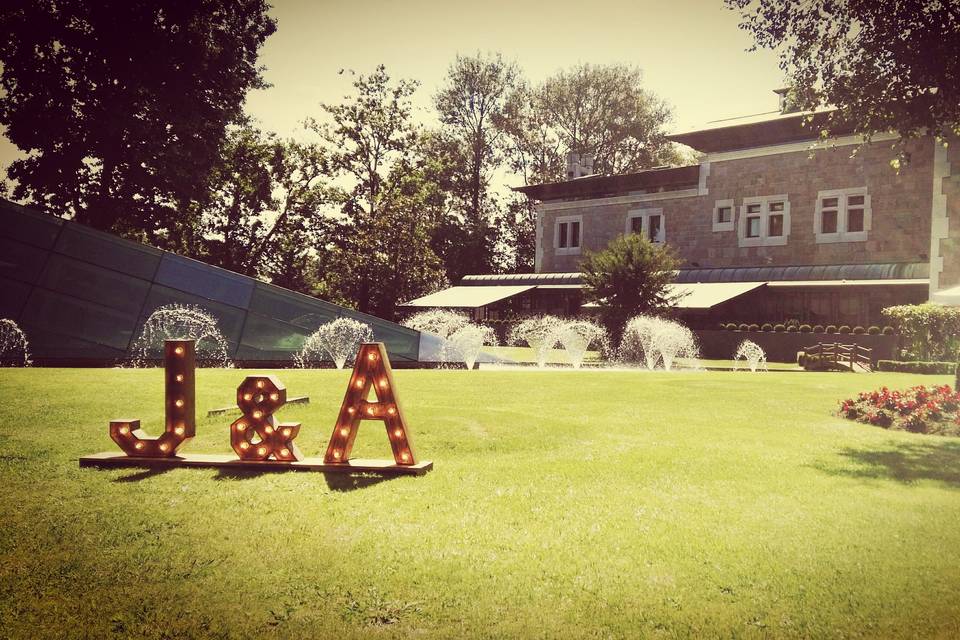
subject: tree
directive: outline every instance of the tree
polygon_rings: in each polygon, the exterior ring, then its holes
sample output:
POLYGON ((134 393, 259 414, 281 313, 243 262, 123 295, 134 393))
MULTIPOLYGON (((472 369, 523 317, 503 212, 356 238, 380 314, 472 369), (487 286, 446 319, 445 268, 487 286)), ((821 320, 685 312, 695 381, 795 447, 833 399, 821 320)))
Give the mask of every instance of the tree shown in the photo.
POLYGON ((202 209, 201 225, 204 233, 203 256, 208 262, 241 273, 265 279, 306 293, 310 292, 312 279, 306 276, 314 269, 315 255, 324 245, 332 223, 321 211, 329 199, 323 176, 328 172, 326 155, 318 145, 278 140, 275 134, 265 133, 248 124, 230 131, 221 156, 210 174, 208 199, 199 205, 202 209))
POLYGON ((678 298, 670 292, 668 286, 673 280, 679 262, 671 246, 653 244, 641 234, 629 234, 616 237, 605 249, 598 252, 587 252, 580 264, 581 275, 585 286, 584 293, 586 299, 599 305, 602 319, 613 336, 620 333, 625 322, 631 317, 638 314, 660 314, 676 303, 678 298))
POLYGON ((197 226, 187 216, 193 202, 203 198, 209 171, 220 151, 228 123, 240 121, 246 92, 266 86, 256 63, 259 48, 276 27, 263 0, 199 0, 191 3, 174 0, 9 0, 0 12, 0 63, 2 67, 0 118, 10 140, 29 156, 13 162, 7 174, 15 184, 13 195, 49 212, 108 230, 180 249, 198 240, 197 226))
POLYGON ((820 0, 780 2, 765 0, 724 0, 729 7, 742 13, 741 27, 752 34, 757 46, 780 52, 780 67, 788 74, 797 105, 810 110, 830 104, 836 108, 825 120, 823 135, 843 127, 868 136, 878 132, 897 131, 903 138, 960 131, 960 6, 956 1, 907 0, 896 2, 869 2, 854 0, 820 0))
MULTIPOLYGON (((682 164, 686 159, 666 137, 666 126, 670 118, 670 110, 663 102, 643 87, 641 71, 635 67, 620 65, 599 66, 584 64, 555 75, 537 86, 519 83, 507 100, 497 124, 506 134, 508 168, 519 176, 525 185, 564 181, 567 152, 594 154, 594 173, 615 174, 637 171, 665 164, 682 164)), ((532 203, 525 199, 509 201, 501 221, 503 254, 510 257, 515 268, 530 270, 534 262, 535 211, 532 203)))
POLYGON ((356 94, 346 96, 340 104, 323 104, 329 121, 308 120, 308 126, 318 133, 326 145, 332 177, 343 185, 331 189, 331 197, 340 208, 339 226, 332 240, 330 268, 326 269, 325 295, 334 300, 386 318, 391 318, 398 301, 419 296, 442 283, 442 275, 430 243, 435 221, 437 202, 444 199, 426 177, 419 151, 420 132, 411 119, 411 96, 417 88, 417 82, 402 79, 393 83, 381 64, 371 75, 358 74, 353 84, 356 94))
POLYGON ((562 179, 566 152, 591 153, 594 157, 594 172, 607 175, 633 172, 659 165, 677 163, 680 159, 673 143, 667 140, 665 128, 671 117, 670 109, 655 95, 644 88, 640 69, 626 65, 598 65, 583 64, 553 75, 536 88, 523 87, 513 96, 507 110, 513 122, 504 123, 514 140, 514 150, 527 157, 514 161, 532 169, 531 173, 539 178, 562 179))
POLYGON ((460 239, 455 245, 459 250, 446 257, 447 271, 453 280, 467 273, 487 273, 494 267, 494 257, 496 204, 490 192, 490 176, 502 163, 504 129, 495 126, 497 121, 503 118, 507 97, 516 84, 518 73, 516 66, 503 60, 500 54, 458 56, 449 68, 444 83, 434 97, 434 104, 442 126, 441 135, 448 139, 455 161, 450 165, 454 171, 451 194, 457 202, 462 217, 460 239))

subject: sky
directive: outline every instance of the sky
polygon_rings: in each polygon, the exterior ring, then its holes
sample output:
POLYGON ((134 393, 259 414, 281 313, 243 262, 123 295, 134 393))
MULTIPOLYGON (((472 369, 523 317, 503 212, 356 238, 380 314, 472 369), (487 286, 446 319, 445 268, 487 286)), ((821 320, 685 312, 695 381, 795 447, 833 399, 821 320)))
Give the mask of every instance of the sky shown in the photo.
MULTIPOLYGON (((264 128, 285 136, 301 137, 303 118, 321 116, 320 102, 339 102, 350 90, 351 75, 338 73, 344 68, 367 74, 382 62, 392 77, 414 78, 422 83, 414 100, 421 121, 431 123, 431 96, 442 83, 445 72, 456 55, 497 52, 517 64, 534 84, 560 70, 581 63, 628 63, 643 69, 646 87, 668 103, 675 113, 670 130, 687 130, 712 120, 774 111, 778 100, 772 91, 784 82, 775 55, 768 51, 746 52, 753 40, 737 26, 740 17, 720 0, 553 0, 547 3, 528 0, 274 0, 270 14, 279 21, 277 31, 262 47, 260 60, 271 88, 250 93, 245 108, 264 128)), ((0 142, 0 163, 4 168, 20 153, 5 137, 0 142)))

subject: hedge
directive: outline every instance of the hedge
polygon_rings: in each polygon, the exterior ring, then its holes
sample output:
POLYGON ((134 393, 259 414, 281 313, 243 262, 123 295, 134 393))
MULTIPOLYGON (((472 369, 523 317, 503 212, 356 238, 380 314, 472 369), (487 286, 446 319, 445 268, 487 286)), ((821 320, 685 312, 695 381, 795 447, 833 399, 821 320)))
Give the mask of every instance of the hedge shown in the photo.
POLYGON ((895 324, 902 338, 903 344, 911 356, 921 361, 943 361, 960 357, 960 307, 950 307, 927 303, 916 305, 901 305, 886 308, 881 312, 895 324))
POLYGON ((958 366, 956 362, 932 361, 903 361, 879 360, 877 364, 877 370, 882 371, 892 372, 945 375, 954 374, 958 366))

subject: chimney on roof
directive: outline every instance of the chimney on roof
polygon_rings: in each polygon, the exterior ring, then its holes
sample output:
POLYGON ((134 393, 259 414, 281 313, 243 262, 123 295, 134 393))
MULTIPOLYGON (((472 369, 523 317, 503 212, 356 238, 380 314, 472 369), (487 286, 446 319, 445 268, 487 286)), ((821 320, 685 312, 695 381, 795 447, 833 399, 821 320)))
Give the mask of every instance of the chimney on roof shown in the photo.
POLYGON ((592 153, 583 153, 572 151, 567 154, 567 170, 566 174, 567 180, 572 180, 593 174, 594 158, 592 153))
POLYGON ((793 92, 792 87, 788 86, 773 90, 779 97, 779 109, 781 114, 786 114, 799 112, 801 109, 797 103, 793 92))

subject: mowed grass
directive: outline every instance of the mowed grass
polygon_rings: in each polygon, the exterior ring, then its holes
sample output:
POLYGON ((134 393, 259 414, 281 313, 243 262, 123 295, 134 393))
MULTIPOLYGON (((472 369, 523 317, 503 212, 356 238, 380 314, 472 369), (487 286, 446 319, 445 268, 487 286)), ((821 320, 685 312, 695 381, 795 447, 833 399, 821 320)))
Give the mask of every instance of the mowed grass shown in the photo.
MULTIPOLYGON (((163 419, 161 370, 0 370, 0 637, 292 638, 923 637, 960 637, 960 443, 956 440, 885 431, 834 418, 837 400, 867 388, 948 382, 947 377, 896 374, 546 371, 396 371, 396 383, 423 458, 433 459, 436 469, 423 478, 346 478, 310 473, 224 474, 215 470, 178 469, 163 473, 78 468, 78 456, 114 448, 106 432, 109 418, 136 417, 155 435, 163 419)), ((299 442, 305 455, 321 456, 341 400, 348 371, 277 371, 291 395, 310 395, 311 405, 284 407, 280 418, 304 423, 299 442)), ((228 416, 205 418, 206 409, 230 404, 244 371, 202 370, 198 372, 199 433, 187 451, 228 454, 228 416)), ((354 455, 387 457, 389 450, 381 424, 364 423, 354 455)))

